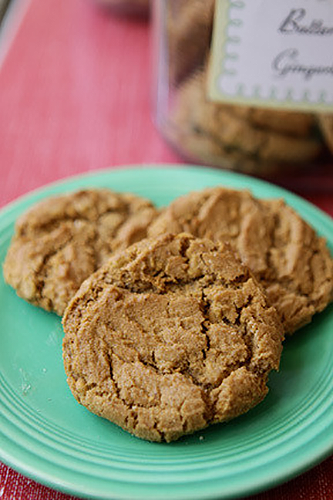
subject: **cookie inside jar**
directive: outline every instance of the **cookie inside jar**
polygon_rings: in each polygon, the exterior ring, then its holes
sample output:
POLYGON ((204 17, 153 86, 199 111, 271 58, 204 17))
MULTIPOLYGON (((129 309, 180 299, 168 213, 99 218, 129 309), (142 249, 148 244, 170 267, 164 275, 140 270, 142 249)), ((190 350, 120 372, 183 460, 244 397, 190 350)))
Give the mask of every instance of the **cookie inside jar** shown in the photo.
POLYGON ((212 38, 215 22, 216 0, 157 0, 154 5, 155 75, 155 87, 154 112, 156 124, 168 142, 187 160, 191 162, 209 165, 266 177, 279 173, 300 171, 328 160, 330 156, 330 136, 327 123, 331 116, 297 108, 274 107, 246 105, 242 102, 220 102, 211 98, 207 90, 212 51, 212 38))

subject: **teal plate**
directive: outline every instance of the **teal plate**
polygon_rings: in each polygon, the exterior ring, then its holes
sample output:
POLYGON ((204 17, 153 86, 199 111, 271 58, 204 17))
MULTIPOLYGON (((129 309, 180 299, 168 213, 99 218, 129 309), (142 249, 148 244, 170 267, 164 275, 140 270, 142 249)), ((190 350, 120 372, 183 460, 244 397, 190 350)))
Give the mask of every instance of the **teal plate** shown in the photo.
MULTIPOLYGON (((161 444, 146 442, 132 436, 116 426, 90 413, 76 402, 68 389, 62 362, 61 347, 63 334, 60 319, 21 300, 5 282, 0 277, 0 334, 0 459, 24 474, 49 486, 78 496, 103 499, 186 500, 235 498, 275 486, 306 470, 333 452, 333 308, 329 307, 308 326, 286 341, 279 373, 272 373, 269 381, 270 391, 265 400, 247 414, 227 424, 217 425, 171 444, 161 444)), ((130 191, 150 198, 159 205, 165 205, 181 194, 208 186, 220 185, 251 189, 257 197, 282 197, 325 237, 333 251, 333 221, 314 206, 294 195, 275 186, 246 176, 206 168, 165 166, 137 166, 130 168, 102 171, 69 179, 46 187, 16 201, 0 212, 0 261, 4 260, 16 218, 31 205, 43 197, 84 187, 104 186, 121 191, 130 191)))

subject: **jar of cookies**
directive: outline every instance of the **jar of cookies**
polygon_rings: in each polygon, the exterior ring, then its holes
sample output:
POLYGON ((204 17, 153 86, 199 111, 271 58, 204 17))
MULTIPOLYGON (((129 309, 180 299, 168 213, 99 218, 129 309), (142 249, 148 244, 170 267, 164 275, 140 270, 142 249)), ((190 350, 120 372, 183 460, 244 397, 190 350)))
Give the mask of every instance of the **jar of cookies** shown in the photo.
POLYGON ((110 10, 120 14, 129 15, 133 15, 146 16, 149 14, 150 0, 96 0, 96 3, 102 7, 110 10))
POLYGON ((329 161, 333 152, 333 65, 331 55, 333 36, 333 10, 330 3, 317 0, 308 0, 305 7, 301 0, 278 2, 274 0, 253 0, 246 2, 239 0, 154 0, 153 5, 154 82, 154 116, 157 126, 170 144, 188 161, 264 176, 275 173, 301 169, 329 161))

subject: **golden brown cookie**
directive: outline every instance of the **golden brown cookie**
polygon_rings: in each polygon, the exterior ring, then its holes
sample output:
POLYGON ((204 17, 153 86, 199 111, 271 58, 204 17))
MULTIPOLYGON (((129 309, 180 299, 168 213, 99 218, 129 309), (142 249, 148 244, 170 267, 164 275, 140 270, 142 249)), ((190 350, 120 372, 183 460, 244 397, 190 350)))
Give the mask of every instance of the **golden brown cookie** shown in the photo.
POLYGON ((102 264, 104 263, 111 253, 120 248, 124 248, 146 236, 147 226, 151 223, 157 212, 148 200, 127 193, 118 193, 105 189, 91 189, 48 198, 34 206, 17 221, 14 236, 6 257, 3 270, 5 279, 17 292, 19 296, 36 305, 61 315, 68 303, 83 281, 102 264))
POLYGON ((310 321, 315 313, 322 311, 333 298, 333 262, 324 239, 317 236, 314 230, 291 208, 282 200, 258 200, 247 191, 239 191, 216 186, 197 192, 192 192, 173 201, 154 222, 148 232, 150 236, 171 232, 177 233, 185 231, 199 237, 207 237, 216 242, 227 241, 237 250, 245 264, 249 266, 266 291, 271 302, 279 313, 286 333, 291 333, 310 321))
POLYGON ((113 256, 105 265, 85 281, 66 309, 63 319, 65 334, 63 345, 64 364, 70 388, 76 399, 91 411, 110 420, 138 437, 154 441, 171 441, 205 427, 210 424, 225 421, 244 413, 261 401, 267 393, 267 378, 270 371, 278 368, 282 345, 282 327, 275 309, 268 305, 266 296, 248 268, 242 264, 229 245, 182 234, 176 236, 168 234, 155 239, 144 240, 113 256))
POLYGON ((199 71, 188 79, 180 86, 174 101, 174 108, 170 113, 169 120, 164 126, 164 130, 169 139, 188 157, 198 159, 202 162, 255 174, 269 174, 280 170, 284 164, 289 168, 293 166, 306 164, 320 156, 324 149, 322 140, 313 135, 314 118, 310 114, 269 109, 261 110, 244 106, 236 106, 209 101, 207 97, 206 80, 206 72, 199 71))
POLYGON ((180 0, 176 2, 166 2, 165 5, 167 20, 167 28, 166 33, 168 48, 169 77, 171 85, 177 85, 194 71, 203 65, 209 53, 213 24, 215 0, 180 0))
POLYGON ((228 105, 227 107, 230 112, 235 115, 250 122, 253 126, 262 129, 266 129, 288 135, 298 137, 309 137, 313 133, 313 129, 315 125, 315 120, 313 114, 305 112, 279 109, 265 108, 237 105, 228 105))
POLYGON ((332 154, 333 152, 333 115, 331 114, 321 114, 317 116, 319 124, 319 125, 327 145, 332 154))

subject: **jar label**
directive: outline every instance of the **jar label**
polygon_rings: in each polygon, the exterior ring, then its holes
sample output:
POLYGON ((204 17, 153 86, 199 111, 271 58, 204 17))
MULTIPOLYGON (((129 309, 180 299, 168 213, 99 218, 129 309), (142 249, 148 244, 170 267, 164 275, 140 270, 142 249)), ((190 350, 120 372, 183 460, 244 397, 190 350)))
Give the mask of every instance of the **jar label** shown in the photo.
POLYGON ((212 45, 208 76, 208 97, 213 100, 255 106, 275 107, 308 111, 333 112, 333 0, 216 0, 216 5, 212 45))

